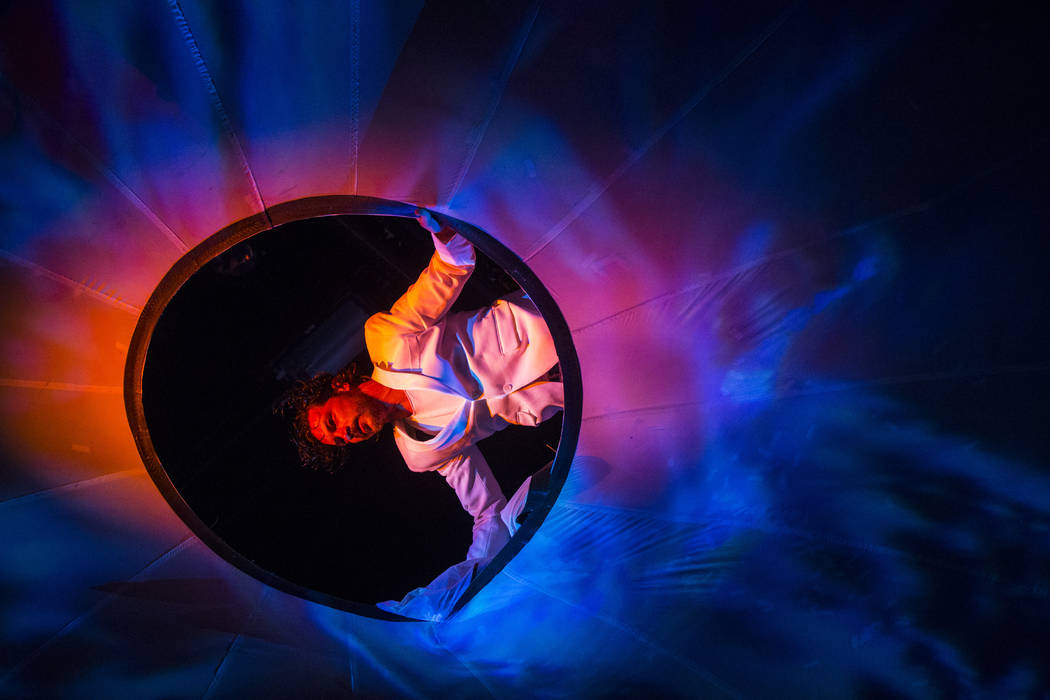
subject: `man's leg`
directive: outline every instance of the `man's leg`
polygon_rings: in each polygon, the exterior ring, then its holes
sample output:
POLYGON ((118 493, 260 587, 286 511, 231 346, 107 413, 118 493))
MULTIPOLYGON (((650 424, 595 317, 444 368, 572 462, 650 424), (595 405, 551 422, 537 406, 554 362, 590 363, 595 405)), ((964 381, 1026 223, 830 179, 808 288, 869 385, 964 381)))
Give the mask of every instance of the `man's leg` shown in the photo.
POLYGON ((512 537, 520 526, 543 500, 547 496, 551 467, 554 462, 550 462, 534 474, 528 477, 511 498, 501 512, 500 517, 506 526, 509 533, 512 537))

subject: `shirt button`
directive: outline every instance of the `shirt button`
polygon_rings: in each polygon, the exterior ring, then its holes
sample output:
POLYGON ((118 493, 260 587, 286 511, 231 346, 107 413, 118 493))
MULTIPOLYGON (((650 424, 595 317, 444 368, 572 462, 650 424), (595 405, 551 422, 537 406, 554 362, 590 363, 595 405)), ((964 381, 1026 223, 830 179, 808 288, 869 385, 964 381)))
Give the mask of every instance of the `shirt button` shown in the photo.
POLYGON ((509 383, 503 385, 503 389, 505 393, 508 393, 512 391, 513 387, 513 385, 509 383))

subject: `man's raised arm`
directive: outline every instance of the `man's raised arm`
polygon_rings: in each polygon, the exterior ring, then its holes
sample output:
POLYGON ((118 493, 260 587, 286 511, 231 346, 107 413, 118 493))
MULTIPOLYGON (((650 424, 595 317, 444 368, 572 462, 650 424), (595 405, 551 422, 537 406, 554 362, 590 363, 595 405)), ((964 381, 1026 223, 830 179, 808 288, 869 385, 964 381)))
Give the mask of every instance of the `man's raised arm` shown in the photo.
POLYGON ((417 218, 422 226, 431 232, 435 248, 435 252, 426 268, 417 280, 394 304, 389 312, 374 315, 366 325, 366 338, 369 331, 369 325, 375 326, 380 325, 402 332, 420 332, 434 325, 441 320, 458 297, 474 268, 475 256, 473 245, 451 228, 442 228, 427 210, 417 209, 417 218))

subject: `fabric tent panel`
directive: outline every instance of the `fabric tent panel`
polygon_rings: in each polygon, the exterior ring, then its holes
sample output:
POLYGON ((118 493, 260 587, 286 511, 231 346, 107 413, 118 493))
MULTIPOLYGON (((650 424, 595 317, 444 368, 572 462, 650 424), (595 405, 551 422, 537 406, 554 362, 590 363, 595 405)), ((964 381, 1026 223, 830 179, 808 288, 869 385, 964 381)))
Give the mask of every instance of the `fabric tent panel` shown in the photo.
MULTIPOLYGON (((858 582, 847 578, 848 564, 856 565, 856 552, 843 547, 840 572, 830 568, 819 577, 806 565, 819 549, 805 533, 780 532, 774 523, 765 522, 763 510, 728 506, 731 495, 722 478, 701 480, 713 493, 704 504, 697 487, 680 479, 675 485, 684 500, 699 501, 694 512, 658 507, 651 512, 584 505, 560 501, 537 536, 507 569, 508 575, 547 591, 588 613, 612 620, 645 640, 675 640, 672 650, 736 695, 775 695, 777 687, 789 687, 797 695, 856 693, 855 677, 871 672, 885 673, 903 650, 891 634, 878 636, 878 644, 857 643, 866 625, 878 625, 886 611, 868 606, 867 599, 850 604, 856 617, 847 623, 827 612, 858 582), (853 667, 854 674, 835 675, 811 668, 836 655, 836 668, 853 667), (895 652, 872 659, 873 648, 886 642, 895 652), (745 670, 761 664, 769 673, 752 675, 745 670)), ((896 581, 903 588, 913 580, 896 581)))
POLYGON ((407 663, 403 657, 405 647, 396 641, 399 630, 394 629, 382 638, 369 643, 367 652, 356 653, 352 642, 348 646, 345 640, 338 646, 322 651, 312 648, 289 647, 269 643, 252 636, 240 637, 227 656, 211 692, 213 697, 242 697, 246 691, 257 697, 285 697, 304 694, 313 697, 341 697, 353 694, 378 697, 431 697, 436 690, 448 696, 476 696, 485 694, 485 685, 469 672, 454 658, 439 649, 431 652, 412 641, 413 663, 407 663), (424 676, 417 671, 422 665, 427 669, 424 676))
MULTIPOLYGON (((1024 620, 1022 610, 1034 601, 989 584, 978 570, 960 569, 937 560, 916 560, 911 551, 891 552, 867 542, 844 543, 833 537, 816 537, 795 532, 772 532, 756 540, 752 556, 737 564, 726 584, 727 593, 692 615, 699 637, 689 635, 669 624, 661 634, 677 637, 682 645, 711 655, 717 672, 730 673, 745 683, 754 681, 741 671, 761 664, 769 673, 758 687, 747 687, 749 693, 767 694, 773 689, 765 683, 807 686, 806 696, 816 688, 838 688, 834 694, 855 694, 883 688, 902 694, 917 686, 952 687, 976 668, 997 666, 1031 670, 1039 666, 1034 649, 1043 644, 1045 616, 1038 612, 1033 620, 1024 620), (1004 633, 987 637, 987 620, 949 620, 958 608, 960 597, 1009 621, 1010 630, 1023 630, 1024 642, 1004 633)), ((681 617, 660 616, 643 604, 647 619, 673 621, 681 617)), ((981 683, 993 688, 1000 679, 986 677, 981 683)), ((969 693, 979 686, 966 681, 969 693)), ((672 592, 667 602, 677 602, 672 592)))
POLYGON ((606 315, 670 293, 738 275, 746 269, 785 255, 808 257, 819 263, 805 273, 818 281, 824 272, 819 265, 820 258, 834 252, 835 246, 826 242, 831 236, 820 222, 812 222, 773 190, 759 193, 742 191, 704 152, 708 146, 703 142, 682 143, 679 138, 689 130, 681 126, 656 144, 609 186, 602 197, 586 210, 585 215, 566 223, 564 230, 528 261, 555 279, 563 279, 573 268, 573 260, 581 260, 579 274, 609 291, 587 308, 588 315, 574 319, 574 325, 588 324, 606 315))
POLYGON ((431 623, 419 622, 389 623, 361 618, 349 618, 345 641, 349 653, 354 687, 364 694, 387 695, 410 698, 426 698, 434 695, 447 696, 484 696, 486 692, 486 678, 476 676, 474 671, 440 642, 431 623))
MULTIPOLYGON (((639 228, 633 228, 630 214, 623 213, 615 199, 603 199, 589 207, 585 218, 573 218, 571 234, 566 229, 531 257, 524 260, 544 282, 561 307, 571 328, 575 329, 599 321, 605 317, 668 291, 667 283, 658 273, 657 263, 661 252, 658 248, 641 245, 627 253, 625 243, 653 238, 654 245, 658 242, 651 232, 662 225, 651 220, 639 228)), ((688 255, 688 245, 682 245, 682 255, 688 255)), ((540 240, 544 237, 537 231, 534 239, 540 240)))
MULTIPOLYGON (((284 647, 268 645, 252 638, 241 638, 233 646, 207 696, 213 698, 243 698, 247 691, 254 698, 323 697, 349 697, 355 694, 352 688, 352 677, 345 650, 337 649, 328 654, 302 649, 290 650, 284 647)), ((390 691, 385 685, 382 691, 390 691)))
MULTIPOLYGON (((626 156, 641 148, 719 81, 749 52, 749 47, 778 25, 787 2, 759 3, 746 14, 734 15, 722 7, 679 4, 657 6, 636 0, 611 7, 602 3, 572 3, 542 8, 507 90, 507 97, 567 132, 573 157, 600 182, 620 168, 626 156)), ((494 125, 493 144, 498 144, 514 133, 494 125)))
MULTIPOLYGON (((610 386, 597 392, 608 410, 627 410, 644 402, 676 403, 703 397, 703 401, 736 403, 766 400, 779 395, 825 390, 831 383, 872 382, 886 384, 932 379, 1039 370, 1038 349, 1046 345, 1045 329, 1034 320, 1045 308, 1045 294, 1026 292, 1027 303, 1005 319, 995 312, 1008 302, 1009 289, 1039 290, 1044 265, 1029 253, 1035 234, 1032 221, 1010 213, 1030 211, 1039 199, 1040 182, 1030 177, 1037 153, 1001 171, 979 201, 962 192, 901 219, 807 245, 783 248, 673 292, 656 296, 592 322, 575 325, 575 337, 588 387, 610 386), (992 261, 983 260, 980 252, 989 231, 1001 232, 997 251, 992 261), (966 301, 942 312, 930 313, 929 304, 943 297, 966 301), (940 243, 945 230, 958 232, 949 254, 940 243), (622 384, 615 379, 634 373, 641 380, 622 384)), ((550 275, 559 299, 587 298, 578 308, 590 308, 610 295, 586 295, 582 289, 567 293, 564 288, 575 282, 566 268, 550 275)), ((742 231, 732 248, 756 252, 755 244, 776 239, 770 232, 742 231)), ((543 253, 532 264, 547 273, 547 261, 570 257, 543 253)), ((653 268, 667 270, 672 258, 652 261, 653 268)), ((590 402, 595 393, 585 394, 587 416, 597 411, 590 402)), ((1003 402, 996 410, 1013 410, 1003 402)))
POLYGON ((60 2, 50 5, 19 5, 6 17, 4 41, 10 79, 18 91, 27 96, 110 171, 181 239, 191 246, 230 222, 260 211, 261 205, 245 169, 244 157, 225 125, 221 107, 210 94, 207 75, 198 70, 192 48, 180 30, 177 18, 167 6, 135 3, 92 5, 60 2), (50 63, 62 78, 43 81, 35 66, 50 63), (40 53, 53 46, 63 47, 58 56, 40 53))
MULTIPOLYGON (((916 683, 966 676, 966 668, 1002 666, 1032 667, 1045 634, 1016 616, 1027 603, 1027 585, 1002 587, 1000 580, 1034 582, 1048 559, 1042 547, 1016 549, 1018 522, 1047 523, 1047 509, 1021 493, 1047 493, 1046 479, 1034 475, 1030 466, 961 444, 959 436, 936 430, 912 410, 868 387, 853 390, 788 398, 766 405, 741 406, 706 451, 701 468, 717 478, 677 484, 683 496, 713 490, 713 498, 731 504, 762 504, 763 511, 749 518, 762 539, 734 569, 728 582, 745 608, 763 600, 764 615, 750 623, 752 640, 741 637, 740 648, 760 648, 755 641, 766 637, 785 649, 808 649, 814 660, 834 658, 834 674, 848 668, 856 684, 877 678, 900 691, 916 683), (954 617, 961 600, 1001 618, 1002 629, 1024 629, 1023 638, 1005 634, 989 640, 987 620, 954 617), (881 659, 879 668, 848 650, 866 648, 870 641, 881 659), (952 648, 951 656, 936 652, 952 648)), ((744 624, 723 620, 726 629, 745 630, 744 624)), ((765 655, 779 660, 785 655, 770 648, 765 655)))
POLYGON ((1032 254, 1040 238, 1040 223, 1028 214, 1040 202, 1050 181, 1037 167, 1049 151, 1045 148, 1031 150, 981 183, 979 198, 970 187, 946 193, 920 211, 851 236, 855 264, 827 305, 799 335, 797 351, 786 356, 785 371, 797 376, 808 373, 840 378, 878 380, 925 375, 975 374, 1043 364, 1041 353, 1048 339, 1046 326, 1038 320, 1045 315, 1050 299, 1041 281, 1046 273, 1043 257, 1032 254), (953 299, 945 308, 935 309, 940 298, 953 299), (1020 299, 1005 316, 1000 310, 1020 299), (983 252, 994 239, 994 254, 983 252))
POLYGON ((687 405, 637 410, 589 419, 582 426, 573 468, 583 471, 588 487, 575 497, 582 503, 638 509, 644 511, 657 510, 674 501, 677 494, 672 490, 675 480, 694 469, 705 447, 705 431, 712 427, 703 423, 703 415, 697 406, 687 405))
MULTIPOLYGON (((492 124, 486 132, 470 175, 451 203, 450 213, 468 219, 497 238, 520 257, 524 258, 549 229, 550 225, 565 216, 579 202, 579 195, 595 185, 594 175, 573 158, 571 144, 560 126, 546 121, 541 114, 533 113, 528 105, 517 103, 512 95, 502 96, 492 124)), ((534 266, 533 270, 549 285, 541 270, 534 266)))
POLYGON ((31 694, 35 688, 47 687, 57 691, 98 696, 118 692, 130 696, 173 695, 179 697, 202 696, 212 681, 216 667, 231 643, 231 635, 186 627, 178 617, 153 602, 123 600, 92 616, 90 623, 64 635, 48 648, 46 654, 32 663, 16 677, 16 681, 31 694))
POLYGON ((73 387, 47 389, 36 386, 1 386, 0 391, 0 407, 4 421, 1 429, 5 461, 0 498, 6 500, 106 475, 130 470, 146 476, 125 418, 123 403, 119 390, 83 391, 73 387))
MULTIPOLYGON (((516 243, 530 265, 563 303, 571 327, 585 327, 621 310, 742 273, 747 268, 786 254, 811 260, 809 268, 799 268, 799 277, 829 284, 839 246, 833 242, 807 249, 810 243, 831 237, 820 222, 812 222, 773 193, 760 195, 742 191, 722 169, 708 157, 706 140, 685 138, 695 131, 689 116, 631 161, 614 177, 591 184, 591 196, 581 198, 549 232, 527 232, 533 243, 516 243), (601 288, 602 294, 589 294, 584 290, 601 288), (570 303, 586 297, 586 303, 570 303)), ((503 228, 511 238, 527 236, 521 223, 503 228)), ((554 190, 563 197, 567 183, 561 180, 554 190)), ((518 217, 529 226, 535 225, 529 218, 518 217)))
MULTIPOLYGON (((241 630, 242 635, 255 640, 265 647, 296 649, 319 655, 341 654, 342 671, 348 671, 349 655, 346 644, 346 635, 351 628, 351 624, 358 616, 303 599, 267 586, 266 591, 259 601, 258 608, 241 630)), ((251 578, 240 572, 226 568, 217 556, 201 547, 202 553, 213 558, 216 571, 223 571, 251 582, 251 578)))
POLYGON ((514 65, 521 41, 530 26, 535 13, 528 2, 514 2, 497 8, 429 6, 423 8, 389 78, 360 151, 358 192, 431 206, 446 204, 484 133, 489 114, 498 101, 503 88, 501 77, 514 65))
MULTIPOLYGON (((484 692, 484 681, 479 679, 437 640, 432 622, 388 622, 347 613, 267 588, 254 614, 241 630, 245 654, 233 649, 227 661, 230 674, 216 680, 215 691, 221 693, 257 687, 256 681, 248 676, 254 668, 254 655, 305 653, 314 663, 326 658, 332 666, 323 671, 322 683, 329 687, 341 684, 344 674, 354 692, 368 696, 431 697, 434 693, 469 696, 484 692)), ((285 667, 284 678, 296 678, 302 671, 285 667)), ((243 574, 227 568, 227 575, 245 578, 243 574)), ((283 684, 284 679, 275 674, 270 681, 283 684)))
POLYGON ((626 609, 587 607, 610 591, 589 586, 590 596, 582 588, 563 587, 559 581, 546 579, 549 561, 541 571, 531 566, 503 572, 452 620, 437 627, 438 639, 482 678, 496 697, 561 697, 566 694, 604 696, 622 692, 628 695, 668 697, 720 697, 732 691, 705 670, 704 663, 680 654, 631 626, 638 622, 626 609), (663 670, 658 677, 646 671, 653 667, 663 670))
POLYGON ((791 260, 781 260, 655 298, 575 329, 574 338, 585 381, 584 418, 644 408, 693 403, 716 415, 720 403, 765 398, 781 389, 780 361, 792 349, 796 336, 819 311, 813 308, 824 292, 817 281, 806 277, 807 264, 791 260))
POLYGON ((40 271, 0 259, 0 294, 10 302, 2 310, 5 335, 0 341, 0 378, 11 380, 49 381, 111 389, 120 387, 123 380, 123 365, 137 316, 121 308, 115 308, 75 286, 50 278, 40 271))
POLYGON ((235 5, 202 1, 179 3, 246 156, 261 195, 268 206, 305 196, 355 193, 357 153, 390 72, 422 4, 414 1, 395 3, 329 3, 269 8, 263 13, 256 4, 235 5), (251 37, 250 41, 230 41, 230 37, 251 37))
POLYGON ((219 664, 212 664, 216 672, 208 693, 217 697, 248 692, 265 697, 278 697, 297 694, 339 696, 352 692, 378 696, 427 697, 435 688, 468 695, 481 691, 482 686, 458 661, 436 643, 427 623, 387 623, 350 614, 313 603, 262 585, 226 564, 197 542, 191 555, 202 563, 189 567, 172 562, 173 581, 158 571, 155 584, 146 579, 130 595, 177 601, 184 610, 179 619, 237 635, 219 664), (229 611, 217 618, 228 621, 216 627, 208 620, 215 619, 206 602, 216 597, 221 604, 230 598, 230 593, 195 597, 179 592, 188 588, 253 591, 249 599, 246 593, 237 593, 242 609, 236 618, 229 611), (198 574, 192 569, 206 564, 207 569, 198 574), (185 605, 199 599, 195 608, 185 605), (405 649, 413 649, 412 655, 406 656, 405 649))
POLYGON ((705 134, 713 160, 732 170, 746 190, 769 189, 778 192, 801 211, 812 212, 837 228, 880 218, 906 207, 916 206, 1045 141, 1048 128, 1035 117, 1045 109, 1046 87, 1033 77, 1050 70, 1050 61, 1032 16, 1019 11, 989 15, 974 7, 887 8, 873 5, 816 4, 798 8, 752 59, 741 65, 733 81, 692 120, 691 134, 705 134))
POLYGON ((19 123, 0 155, 11 170, 19 172, 18 186, 8 194, 13 206, 5 212, 0 246, 23 264, 36 265, 90 292, 107 297, 108 302, 132 312, 145 301, 158 279, 186 247, 128 188, 48 117, 30 105, 18 103, 19 123))
MULTIPOLYGON (((785 400, 774 409, 742 407, 710 441, 698 463, 676 473, 658 490, 674 496, 643 509, 605 500, 591 503, 590 489, 606 494, 610 470, 578 456, 560 501, 535 538, 505 571, 597 614, 609 615, 652 639, 676 639, 675 648, 707 660, 714 676, 729 680, 743 694, 768 694, 781 684, 805 695, 825 687, 847 694, 883 687, 898 691, 966 674, 966 664, 989 669, 996 664, 1032 669, 1043 634, 1039 622, 1020 620, 1018 612, 1031 602, 1047 553, 1012 550, 1018 522, 1048 524, 1045 503, 1020 494, 1047 493, 1047 484, 1027 466, 956 444, 954 436, 932 434, 921 421, 909 422, 890 401, 855 391, 785 400), (950 622, 951 590, 962 591, 991 615, 1008 616, 1012 628, 1025 629, 1024 639, 998 634, 993 646, 982 631, 989 621, 950 622), (760 663, 771 672, 758 680, 744 671, 760 663), (881 436, 864 427, 868 421, 889 426, 881 436), (986 494, 966 509, 967 492, 986 494), (954 648, 954 662, 935 652, 954 648), (922 631, 913 626, 916 614, 925 621, 922 631), (920 663, 911 656, 913 649, 924 649, 920 663), (994 487, 986 480, 989 474, 999 474, 994 487)), ((636 434, 621 429, 620 447, 634 445, 636 434)), ((641 491, 647 487, 648 473, 631 484, 641 491)))
POLYGON ((689 136, 697 131, 690 115, 614 178, 594 186, 602 195, 566 217, 525 254, 526 261, 549 285, 558 299, 586 298, 588 303, 564 304, 571 327, 585 327, 618 312, 662 297, 742 276, 748 270, 788 255, 799 265, 794 280, 785 280, 785 284, 830 285, 836 283, 843 245, 826 223, 796 208, 773 190, 758 192, 742 190, 708 152, 712 144, 689 136), (586 294, 585 289, 601 288, 600 295, 586 294))
MULTIPOLYGON (((658 647, 661 640, 689 638, 693 618, 718 605, 732 581, 736 567, 762 542, 758 526, 741 517, 731 519, 720 513, 706 514, 707 522, 674 520, 634 509, 559 503, 534 539, 504 571, 510 579, 575 607, 580 615, 591 615, 633 632, 658 647)), ((494 607, 501 607, 504 580, 493 589, 494 607)), ((689 649, 690 644, 672 647, 677 650, 689 649)))
MULTIPOLYGON (((703 402, 705 398, 704 376, 695 371, 695 362, 704 357, 703 351, 686 333, 668 334, 664 327, 656 328, 650 322, 636 322, 627 324, 617 324, 620 328, 634 333, 627 342, 614 340, 609 328, 602 333, 594 332, 579 335, 575 346, 579 355, 585 388, 583 414, 585 419, 641 408, 703 402)), ((649 320, 654 322, 656 314, 651 314, 649 320)))
MULTIPOLYGON (((643 3, 622 3, 613 8, 599 4, 571 3, 541 10, 471 169, 454 204, 476 210, 479 224, 495 226, 497 222, 521 220, 507 235, 506 244, 527 259, 601 196, 604 189, 638 159, 735 65, 742 53, 775 24, 782 9, 776 2, 745 16, 729 17, 723 8, 674 6, 652 7, 643 3)), ((676 194, 685 194, 685 187, 675 187, 676 194)), ((608 216, 614 219, 619 213, 613 208, 608 216)))
MULTIPOLYGON (((985 139, 994 146, 955 147, 959 131, 980 128, 967 122, 965 108, 942 129, 908 110, 886 109, 883 95, 904 79, 916 101, 921 90, 949 82, 958 70, 939 60, 927 60, 930 50, 920 31, 935 19, 925 13, 906 20, 896 13, 870 18, 872 36, 854 46, 843 38, 858 30, 860 19, 831 6, 790 13, 780 28, 735 69, 732 79, 720 84, 648 149, 639 150, 615 178, 596 177, 592 192, 550 228, 536 245, 547 244, 553 251, 524 247, 523 256, 556 286, 583 274, 610 291, 593 301, 596 315, 702 281, 705 275, 716 274, 818 242, 819 253, 827 240, 860 225, 882 223, 945 191, 943 183, 964 180, 998 158, 1011 158, 1039 129, 1025 120, 1021 129, 1002 128, 985 139), (959 169, 931 182, 906 163, 916 150, 951 151, 959 169), (855 168, 844 153, 872 161, 870 123, 872 113, 884 114, 878 133, 892 133, 894 148, 869 168, 855 168)), ((980 74, 976 88, 1024 114, 1032 92, 1013 75, 1006 85, 980 74)), ((991 46, 997 61, 1011 68, 1025 60, 991 46)), ((559 160, 572 164, 571 138, 547 151, 571 154, 559 160)), ((579 177, 555 178, 559 198, 579 177)), ((959 18, 953 18, 944 41, 959 41, 959 18)), ((508 184, 485 189, 497 195, 519 189, 508 184)), ((562 288, 559 295, 569 299, 580 292, 562 288)), ((524 133, 518 122, 507 133, 524 133)), ((995 22, 993 36, 1004 30, 995 22)))
POLYGON ((92 587, 106 596, 80 619, 56 638, 16 676, 14 688, 30 689, 45 687, 61 692, 99 694, 118 692, 136 696, 166 695, 201 696, 210 688, 228 651, 255 613, 266 587, 231 567, 188 534, 184 534, 179 543, 148 563, 144 570, 98 582, 92 587))
POLYGON ((144 471, 110 479, 101 479, 80 487, 0 503, 0 515, 6 535, 1 553, 7 584, 4 599, 4 669, 19 672, 42 653, 54 637, 79 621, 105 598, 95 587, 133 576, 187 536, 187 529, 167 507, 144 471))

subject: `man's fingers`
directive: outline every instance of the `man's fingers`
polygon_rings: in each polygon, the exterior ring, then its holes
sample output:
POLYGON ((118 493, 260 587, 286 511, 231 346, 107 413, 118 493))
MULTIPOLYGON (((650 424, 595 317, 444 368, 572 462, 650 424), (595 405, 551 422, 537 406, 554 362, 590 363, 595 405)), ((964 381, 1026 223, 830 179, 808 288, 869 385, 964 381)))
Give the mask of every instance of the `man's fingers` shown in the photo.
POLYGON ((432 233, 438 233, 441 229, 440 225, 429 211, 421 208, 417 208, 415 213, 420 225, 432 233))

